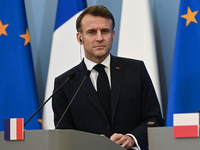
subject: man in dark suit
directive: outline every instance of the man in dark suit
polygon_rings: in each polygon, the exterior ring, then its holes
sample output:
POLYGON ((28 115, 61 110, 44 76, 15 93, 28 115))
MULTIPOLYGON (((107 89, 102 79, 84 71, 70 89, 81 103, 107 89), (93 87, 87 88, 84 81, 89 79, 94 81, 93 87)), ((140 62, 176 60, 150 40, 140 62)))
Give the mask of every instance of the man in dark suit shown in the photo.
POLYGON ((107 8, 103 6, 92 6, 85 9, 78 18, 76 23, 77 33, 77 40, 84 48, 85 56, 81 63, 61 75, 55 79, 55 85, 54 89, 57 89, 72 73, 76 74, 75 78, 71 80, 59 90, 57 94, 53 98, 52 102, 54 114, 54 123, 56 125, 85 76, 87 70, 91 70, 91 74, 85 81, 66 114, 58 126, 59 129, 72 129, 99 134, 103 134, 108 137, 113 141, 125 148, 128 149, 135 145, 140 149, 148 149, 147 128, 147 124, 150 120, 160 126, 164 126, 164 122, 161 116, 160 108, 155 91, 150 78, 143 62, 136 60, 117 57, 111 55, 110 52, 115 35, 114 28, 115 24, 113 16, 107 8), (104 90, 103 95, 100 91, 100 85, 99 78, 105 79, 96 67, 97 64, 102 64, 104 69, 103 69, 107 82, 105 82, 103 86, 108 84, 108 90, 104 90), (108 98, 104 97, 105 92, 108 98))

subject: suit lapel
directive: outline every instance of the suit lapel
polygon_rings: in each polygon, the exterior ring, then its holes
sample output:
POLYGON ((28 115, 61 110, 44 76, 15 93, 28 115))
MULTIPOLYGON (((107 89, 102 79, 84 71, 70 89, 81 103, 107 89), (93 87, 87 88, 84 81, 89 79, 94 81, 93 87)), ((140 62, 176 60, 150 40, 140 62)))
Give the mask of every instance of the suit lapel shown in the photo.
MULTIPOLYGON (((105 113, 101 104, 98 96, 96 90, 95 90, 91 81, 90 77, 87 77, 83 85, 83 87, 84 91, 89 99, 98 110, 103 116, 107 121, 108 121, 105 113)), ((83 60, 80 65, 80 69, 78 74, 77 75, 78 78, 81 83, 85 75, 87 70, 85 64, 83 60)))
POLYGON ((122 69, 122 66, 113 55, 111 58, 111 86, 112 84, 111 91, 111 112, 112 124, 114 119, 114 118, 118 102, 119 98, 120 91, 121 87, 122 69))

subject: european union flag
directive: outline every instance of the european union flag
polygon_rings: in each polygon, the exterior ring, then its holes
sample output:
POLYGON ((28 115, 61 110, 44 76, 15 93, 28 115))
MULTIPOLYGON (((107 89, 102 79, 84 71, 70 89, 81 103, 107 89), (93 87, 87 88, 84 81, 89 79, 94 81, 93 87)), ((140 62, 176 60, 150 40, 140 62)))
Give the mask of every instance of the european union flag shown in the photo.
POLYGON ((178 20, 178 24, 175 47, 173 64, 168 102, 167 118, 166 123, 167 126, 173 126, 173 113, 186 113, 197 112, 200 108, 200 11, 200 0, 181 0, 178 20))
MULTIPOLYGON (((25 121, 37 110, 38 106, 38 99, 35 81, 33 65, 30 45, 30 41, 29 32, 27 26, 25 9, 24 4, 24 0, 1 0, 0 3, 0 72, 1 70, 0 77, 0 131, 3 131, 4 127, 4 118, 24 118, 25 121)), ((39 112, 25 127, 25 129, 41 129, 41 124, 36 120, 41 118, 39 112)))

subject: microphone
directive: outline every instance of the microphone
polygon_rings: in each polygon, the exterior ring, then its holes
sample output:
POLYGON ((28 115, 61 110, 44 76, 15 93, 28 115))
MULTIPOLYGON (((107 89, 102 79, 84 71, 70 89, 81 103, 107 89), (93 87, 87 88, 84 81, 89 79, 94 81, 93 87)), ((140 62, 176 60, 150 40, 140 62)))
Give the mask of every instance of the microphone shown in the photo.
POLYGON ((36 115, 38 111, 42 109, 40 108, 44 108, 42 107, 55 95, 60 88, 66 84, 69 80, 73 79, 76 75, 77 74, 73 73, 64 81, 66 82, 63 82, 63 84, 57 88, 49 98, 44 102, 32 116, 24 123, 24 127, 35 115, 35 113, 36 115))
POLYGON ((74 95, 71 100, 64 112, 57 124, 55 128, 56 130, 58 126, 66 113, 74 99, 82 86, 86 78, 90 75, 91 71, 89 70, 87 70, 87 71, 84 78, 81 83, 79 87, 74 95))

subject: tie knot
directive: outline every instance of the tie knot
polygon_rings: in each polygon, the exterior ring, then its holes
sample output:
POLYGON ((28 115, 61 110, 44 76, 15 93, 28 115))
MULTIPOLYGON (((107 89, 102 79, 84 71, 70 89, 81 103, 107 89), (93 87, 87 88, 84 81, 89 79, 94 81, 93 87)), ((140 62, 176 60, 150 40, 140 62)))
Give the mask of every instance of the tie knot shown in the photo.
POLYGON ((98 64, 94 66, 94 69, 99 72, 106 71, 104 70, 105 66, 101 64, 98 64))

